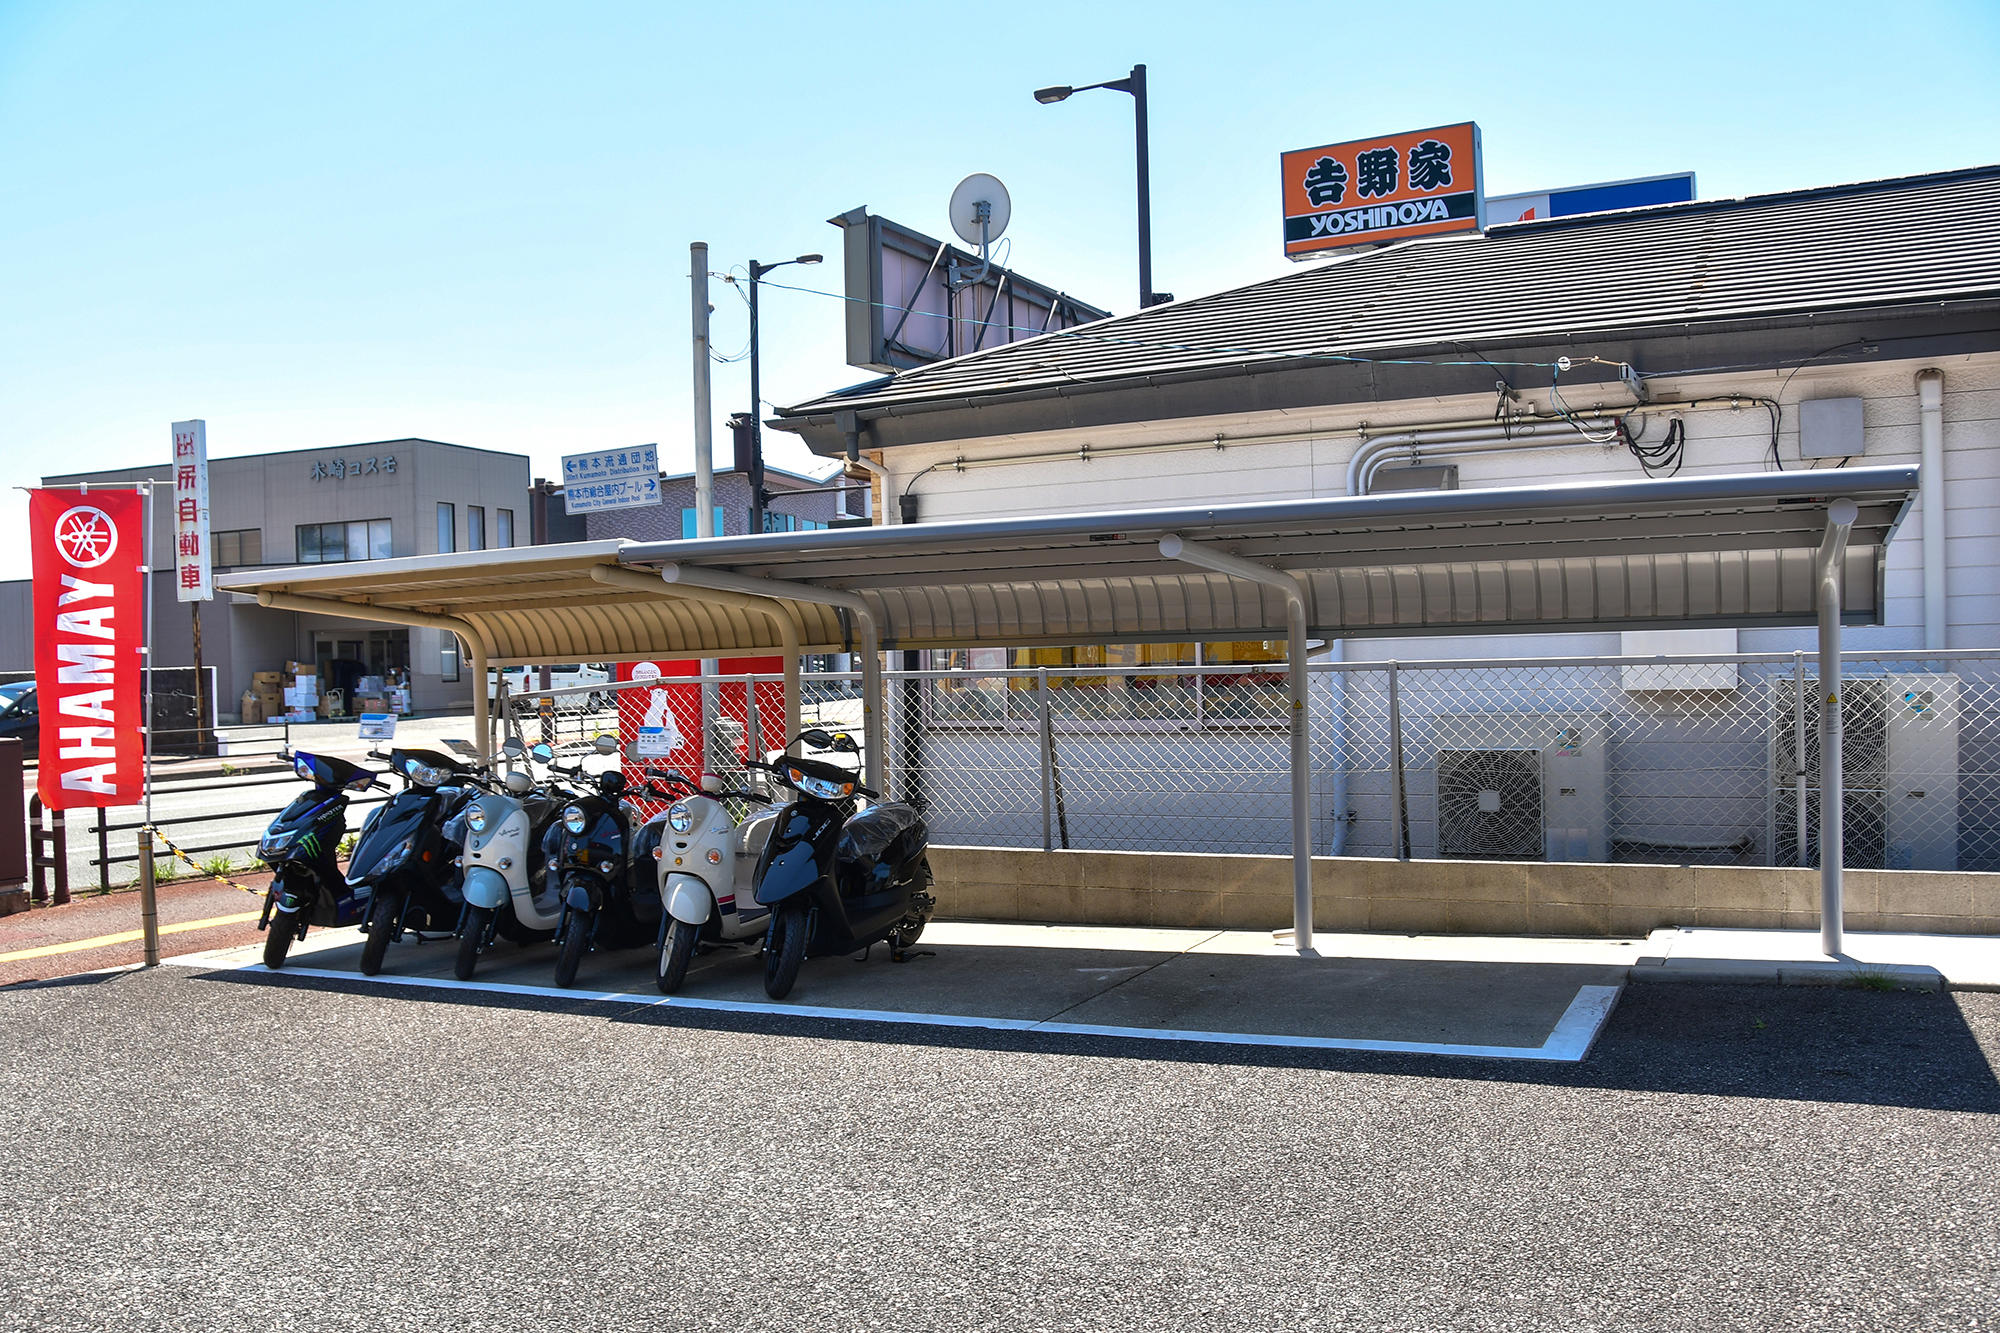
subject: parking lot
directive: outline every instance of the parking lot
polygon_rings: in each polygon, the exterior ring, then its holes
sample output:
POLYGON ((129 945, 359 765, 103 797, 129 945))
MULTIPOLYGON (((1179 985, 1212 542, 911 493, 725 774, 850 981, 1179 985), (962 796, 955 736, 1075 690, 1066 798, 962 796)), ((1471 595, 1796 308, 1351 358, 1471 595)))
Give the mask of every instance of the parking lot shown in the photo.
POLYGON ((1695 985, 1630 987, 1585 1060, 1569 1063, 1158 1041, 993 1028, 891 1025, 180 967, 0 990, 0 1104, 19 1127, 0 1213, 12 1256, 0 1329, 1229 1328, 1986 1328, 2000 1305, 1998 995, 1695 985))

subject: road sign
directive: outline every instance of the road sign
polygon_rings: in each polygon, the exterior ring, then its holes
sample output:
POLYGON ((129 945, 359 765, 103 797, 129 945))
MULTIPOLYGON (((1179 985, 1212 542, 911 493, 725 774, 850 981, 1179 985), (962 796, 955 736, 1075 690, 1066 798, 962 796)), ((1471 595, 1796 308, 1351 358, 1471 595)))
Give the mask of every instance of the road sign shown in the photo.
POLYGON ((623 508, 657 505, 661 498, 656 444, 563 457, 565 511, 571 515, 623 508))

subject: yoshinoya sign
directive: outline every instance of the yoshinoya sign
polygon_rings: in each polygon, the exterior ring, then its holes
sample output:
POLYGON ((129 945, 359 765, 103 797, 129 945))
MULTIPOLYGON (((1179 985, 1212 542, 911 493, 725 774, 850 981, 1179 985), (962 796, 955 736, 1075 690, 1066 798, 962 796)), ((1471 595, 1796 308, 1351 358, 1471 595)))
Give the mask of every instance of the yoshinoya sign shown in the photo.
POLYGON ((563 457, 564 510, 570 515, 628 507, 657 505, 661 498, 656 444, 563 457))
POLYGON ((213 600, 208 474, 204 420, 193 420, 173 423, 172 487, 175 582, 177 599, 181 602, 213 600))
POLYGON ((1285 255, 1296 259, 1350 246, 1483 229, 1484 219, 1480 134, 1475 123, 1464 123, 1288 152, 1281 157, 1285 255))
POLYGON ((138 802, 144 791, 141 674, 143 625, 144 501, 136 491, 35 490, 30 493, 34 656, 42 738, 37 792, 48 809, 116 806, 138 802))

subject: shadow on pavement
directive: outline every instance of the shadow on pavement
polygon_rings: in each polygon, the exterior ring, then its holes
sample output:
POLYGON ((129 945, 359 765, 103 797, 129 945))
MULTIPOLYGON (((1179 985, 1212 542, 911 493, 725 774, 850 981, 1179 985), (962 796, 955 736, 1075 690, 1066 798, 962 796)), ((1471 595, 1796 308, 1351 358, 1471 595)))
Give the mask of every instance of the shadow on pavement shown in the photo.
POLYGON ((1693 984, 1629 986, 1586 1060, 1573 1064, 1393 1053, 1250 1046, 672 1008, 634 992, 631 1003, 425 986, 418 977, 409 986, 248 970, 197 973, 205 981, 603 1018, 611 1022, 780 1037, 1056 1056, 1083 1056, 1271 1068, 1296 1068, 1623 1090, 1886 1106, 2000 1114, 2000 1083, 1984 1045, 2000 1045, 2000 996, 1946 993, 1878 992, 1839 988, 1693 984))

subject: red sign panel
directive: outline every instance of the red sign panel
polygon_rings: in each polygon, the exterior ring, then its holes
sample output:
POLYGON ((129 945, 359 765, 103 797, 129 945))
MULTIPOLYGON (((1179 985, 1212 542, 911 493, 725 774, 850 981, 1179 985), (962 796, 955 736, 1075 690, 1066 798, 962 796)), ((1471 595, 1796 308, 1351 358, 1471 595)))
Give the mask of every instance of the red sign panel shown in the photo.
MULTIPOLYGON (((649 683, 618 691, 619 739, 627 780, 637 785, 647 768, 675 769, 694 780, 707 771, 702 738, 701 685, 683 680, 700 674, 697 661, 618 663, 615 679, 649 683), (661 751, 635 760, 629 754, 642 728, 659 728, 661 751)), ((748 756, 751 706, 747 685, 732 681, 718 686, 718 722, 729 731, 739 760, 748 756)), ((788 738, 782 736, 785 716, 782 684, 764 681, 756 686, 757 737, 761 750, 777 750, 788 738)), ((721 675, 776 675, 783 671, 783 658, 722 658, 717 666, 721 675)), ((652 803, 640 803, 650 813, 652 803)))
POLYGON ((30 495, 35 659, 40 728, 38 793, 47 808, 64 809, 125 805, 142 800, 144 787, 143 704, 141 679, 144 603, 144 503, 133 491, 33 490, 30 495))

